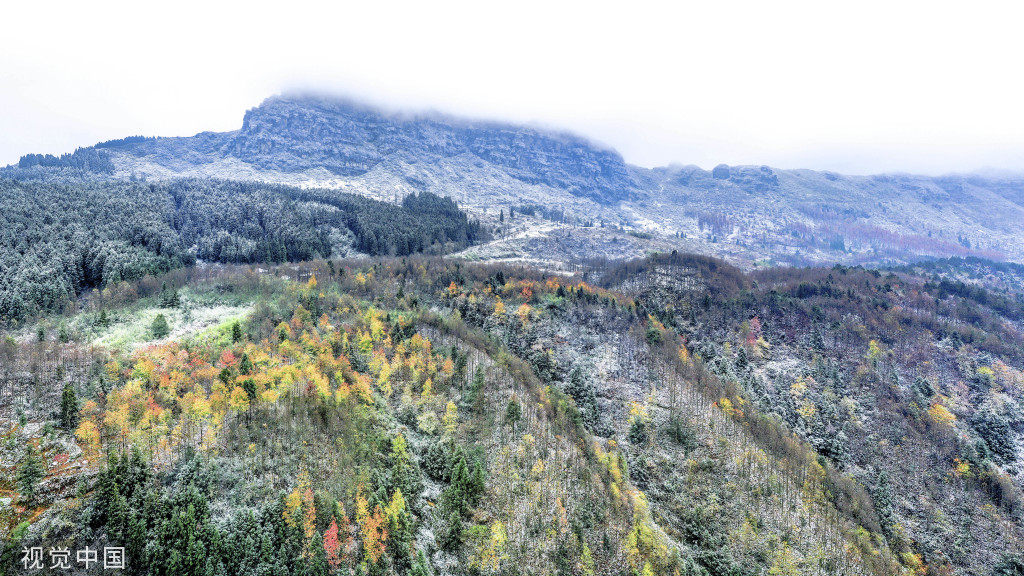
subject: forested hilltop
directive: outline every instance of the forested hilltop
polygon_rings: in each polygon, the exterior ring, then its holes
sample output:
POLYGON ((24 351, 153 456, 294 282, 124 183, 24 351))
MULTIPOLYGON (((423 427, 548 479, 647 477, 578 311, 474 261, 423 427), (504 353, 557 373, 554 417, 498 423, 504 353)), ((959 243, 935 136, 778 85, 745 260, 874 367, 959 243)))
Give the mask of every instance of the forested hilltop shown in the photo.
POLYGON ((523 267, 463 263, 424 256, 179 269, 90 295, 83 310, 14 332, 0 347, 0 500, 0 527, 6 538, 0 569, 18 575, 23 546, 125 546, 130 574, 291 574, 834 575, 1015 575, 1024 569, 1020 448, 1024 409, 1024 301, 1019 290, 996 291, 908 271, 885 273, 854 267, 741 271, 717 259, 669 253, 629 263, 590 265, 581 281, 523 267))
POLYGON ((276 263, 355 254, 403 256, 418 253, 442 253, 464 248, 489 237, 478 221, 469 219, 453 201, 427 192, 407 195, 399 206, 333 190, 305 189, 251 182, 186 179, 155 183, 104 181, 71 178, 46 181, 0 179, 0 325, 63 309, 81 293, 198 263, 276 263))

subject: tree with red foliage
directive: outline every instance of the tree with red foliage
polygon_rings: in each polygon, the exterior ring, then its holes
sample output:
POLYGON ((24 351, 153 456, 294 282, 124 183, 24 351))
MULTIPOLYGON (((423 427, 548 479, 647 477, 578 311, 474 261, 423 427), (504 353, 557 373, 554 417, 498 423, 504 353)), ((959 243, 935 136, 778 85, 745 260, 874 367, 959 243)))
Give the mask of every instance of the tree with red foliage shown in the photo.
POLYGON ((328 563, 332 571, 336 571, 342 563, 341 551, 341 544, 338 537, 339 530, 336 519, 332 518, 331 523, 323 538, 328 563))

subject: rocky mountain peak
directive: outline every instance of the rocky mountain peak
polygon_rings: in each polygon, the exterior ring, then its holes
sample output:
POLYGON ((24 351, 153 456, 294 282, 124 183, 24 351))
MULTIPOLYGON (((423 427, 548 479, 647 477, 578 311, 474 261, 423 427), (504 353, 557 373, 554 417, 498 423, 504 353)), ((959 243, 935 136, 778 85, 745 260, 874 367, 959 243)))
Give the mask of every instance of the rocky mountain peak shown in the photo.
POLYGON ((389 157, 428 162, 464 155, 469 155, 525 183, 545 185, 608 204, 634 196, 638 186, 627 164, 617 152, 597 146, 578 136, 495 122, 473 122, 437 114, 405 115, 386 112, 347 100, 304 96, 276 96, 268 99, 245 114, 242 128, 229 142, 225 152, 259 168, 292 172, 320 166, 341 177, 361 176, 389 157))

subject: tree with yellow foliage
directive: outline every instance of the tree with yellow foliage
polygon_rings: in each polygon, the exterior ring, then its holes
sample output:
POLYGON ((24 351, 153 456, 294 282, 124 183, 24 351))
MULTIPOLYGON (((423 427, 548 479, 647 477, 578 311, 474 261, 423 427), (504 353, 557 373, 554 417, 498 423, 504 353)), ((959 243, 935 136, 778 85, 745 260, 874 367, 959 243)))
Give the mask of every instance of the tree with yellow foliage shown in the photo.
POLYGON ((871 362, 872 366, 877 369, 879 360, 882 356, 883 352, 878 342, 873 339, 869 341, 869 346, 866 358, 871 362))
POLYGON ((934 402, 928 410, 929 417, 933 423, 942 426, 952 426, 956 420, 956 417, 942 404, 938 402, 934 402))
POLYGON ((799 576, 801 573, 796 559, 791 548, 788 544, 782 543, 776 550, 772 557, 772 562, 767 573, 771 576, 799 576))
POLYGON ((300 522, 301 515, 302 497, 297 488, 284 497, 284 505, 282 511, 282 517, 288 526, 293 527, 297 527, 300 522))
POLYGON ((100 445, 100 433, 98 428, 92 420, 83 420, 76 430, 75 435, 82 444, 82 449, 88 459, 93 459, 99 455, 100 445))
POLYGON ((442 426, 446 437, 452 437, 457 429, 458 423, 458 409, 454 402, 450 401, 446 404, 445 414, 442 418, 442 426))
POLYGON ((397 565, 408 567, 412 559, 413 528, 411 516, 409 512, 400 487, 394 493, 389 503, 384 509, 384 513, 387 518, 387 522, 391 553, 397 565))
POLYGON ((387 527, 387 519, 379 504, 375 506, 372 513, 369 509, 369 505, 365 496, 361 494, 356 499, 357 521, 360 527, 364 557, 369 564, 374 565, 379 561, 386 549, 386 545, 389 535, 387 527))
POLYGON ((496 520, 490 525, 488 538, 481 543, 477 553, 476 566, 485 572, 500 573, 503 561, 510 558, 505 549, 508 537, 504 524, 500 521, 496 520))
POLYGON ((248 412, 250 405, 249 394, 240 386, 235 386, 232 390, 230 395, 229 406, 235 412, 240 414, 244 412, 248 412))

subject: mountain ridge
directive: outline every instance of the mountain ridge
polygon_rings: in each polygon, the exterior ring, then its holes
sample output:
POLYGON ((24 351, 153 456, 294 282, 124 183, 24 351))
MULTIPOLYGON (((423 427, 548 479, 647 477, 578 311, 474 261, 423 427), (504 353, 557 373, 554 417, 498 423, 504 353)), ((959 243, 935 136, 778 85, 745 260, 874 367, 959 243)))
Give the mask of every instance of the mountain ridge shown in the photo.
POLYGON ((317 95, 277 95, 246 111, 238 131, 202 132, 192 137, 130 138, 98 144, 61 157, 30 155, 3 171, 13 177, 32 177, 60 166, 105 178, 163 180, 181 177, 211 177, 337 189, 392 202, 422 190, 451 197, 487 223, 506 230, 489 245, 471 249, 468 258, 534 258, 567 266, 586 257, 628 258, 642 256, 650 250, 685 250, 721 256, 745 268, 761 264, 865 263, 870 264, 908 263, 920 259, 971 256, 1024 262, 1024 233, 1016 223, 1024 220, 1024 179, 1011 176, 885 174, 857 176, 805 169, 783 170, 765 166, 717 166, 710 170, 678 164, 653 169, 632 165, 613 149, 571 133, 508 123, 465 119, 434 112, 394 112, 354 101, 317 95), (545 216, 533 221, 504 222, 501 215, 536 206, 545 216), (566 249, 566 235, 574 233, 601 248, 589 253, 566 249), (529 237, 549 240, 541 248, 529 237))
MULTIPOLYGON (((423 121, 444 123, 455 126, 494 129, 520 129, 544 134, 550 137, 581 143, 589 147, 618 156, 628 167, 641 171, 669 171, 683 169, 711 172, 714 167, 707 168, 680 160, 654 166, 645 166, 628 162, 614 146, 579 133, 547 124, 528 122, 518 122, 460 115, 428 108, 418 109, 382 106, 351 97, 318 92, 300 91, 280 93, 264 99, 260 104, 244 111, 241 129, 220 132, 204 130, 191 135, 173 136, 132 136, 98 142, 90 146, 81 146, 75 150, 131 147, 138 144, 152 143, 157 141, 203 139, 214 137, 234 138, 248 129, 248 124, 261 108, 283 102, 304 103, 336 110, 341 107, 403 122, 423 121)), ((788 168, 772 167, 773 170, 802 174, 814 174, 853 178, 908 177, 931 179, 972 178, 990 180, 1024 180, 1024 172, 992 167, 983 167, 976 170, 947 172, 928 174, 902 170, 860 173, 848 173, 840 170, 807 168, 788 168)), ((767 165, 758 163, 734 164, 720 163, 716 166, 727 166, 731 168, 756 168, 767 165)), ((42 156, 54 156, 48 153, 30 153, 21 157, 42 156)), ((5 167, 13 168, 16 163, 5 167)))

